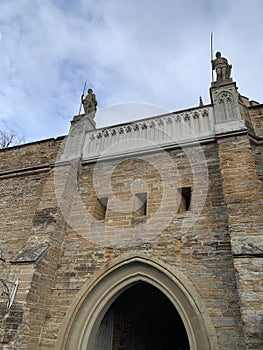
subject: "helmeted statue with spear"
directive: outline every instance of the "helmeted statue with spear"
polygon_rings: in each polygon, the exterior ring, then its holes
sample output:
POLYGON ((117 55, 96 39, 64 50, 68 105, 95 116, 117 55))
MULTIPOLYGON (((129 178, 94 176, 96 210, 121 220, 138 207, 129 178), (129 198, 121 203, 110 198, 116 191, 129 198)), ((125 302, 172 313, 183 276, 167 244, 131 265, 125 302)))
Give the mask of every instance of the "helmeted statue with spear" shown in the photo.
POLYGON ((95 112, 96 112, 97 106, 96 96, 91 88, 90 89, 89 87, 87 96, 84 99, 84 94, 82 94, 81 100, 84 108, 85 114, 89 114, 95 112))
POLYGON ((227 59, 221 56, 221 52, 217 52, 216 55, 216 59, 211 60, 212 65, 212 69, 216 71, 217 77, 217 81, 223 81, 229 79, 230 79, 231 71, 232 67, 233 66, 228 63, 227 59))
POLYGON ((85 115, 86 114, 91 114, 91 113, 95 115, 95 113, 97 109, 97 103, 96 96, 91 88, 88 89, 88 93, 84 99, 84 95, 86 86, 86 80, 85 82, 83 92, 81 97, 81 101, 79 110, 79 114, 80 116, 82 105, 83 105, 85 115))

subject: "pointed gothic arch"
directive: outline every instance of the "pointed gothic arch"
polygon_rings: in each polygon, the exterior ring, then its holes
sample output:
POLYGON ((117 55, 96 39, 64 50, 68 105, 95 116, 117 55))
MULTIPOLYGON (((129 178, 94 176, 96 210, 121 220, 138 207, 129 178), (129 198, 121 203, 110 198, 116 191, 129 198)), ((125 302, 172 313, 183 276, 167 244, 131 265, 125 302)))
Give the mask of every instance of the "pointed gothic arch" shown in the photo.
POLYGON ((130 287, 140 282, 144 282, 156 288, 164 294, 171 302, 180 316, 186 331, 189 343, 190 350, 214 350, 218 349, 215 332, 200 298, 185 276, 180 273, 171 273, 171 267, 169 269, 158 261, 149 260, 148 258, 136 256, 124 259, 110 265, 106 271, 83 287, 69 308, 68 312, 60 330, 55 348, 55 350, 80 350, 95 349, 96 336, 103 319, 109 309, 116 299, 130 287))

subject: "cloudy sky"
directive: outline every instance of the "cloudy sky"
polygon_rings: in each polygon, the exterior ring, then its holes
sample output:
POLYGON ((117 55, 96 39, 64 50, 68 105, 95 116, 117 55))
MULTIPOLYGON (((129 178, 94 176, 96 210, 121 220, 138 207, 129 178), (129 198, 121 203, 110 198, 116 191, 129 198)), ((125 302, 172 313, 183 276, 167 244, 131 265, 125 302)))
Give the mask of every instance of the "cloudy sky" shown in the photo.
MULTIPOLYGON (((204 103, 209 103, 209 88, 211 80, 210 51, 210 31, 214 33, 214 52, 220 50, 233 66, 232 76, 238 85, 240 94, 263 103, 263 27, 262 22, 263 4, 262 0, 110 0, 0 0, 0 130, 14 129, 26 138, 26 142, 67 134, 72 116, 78 114, 80 98, 85 80, 87 79, 87 87, 92 87, 97 96, 99 108, 105 110, 110 106, 134 102, 158 106, 165 110, 172 111, 198 106, 198 99, 201 94, 204 103)), ((139 117, 137 113, 121 113, 97 114, 97 126, 99 127, 122 122, 139 117)), ((141 117, 147 115, 147 108, 141 108, 141 117)))

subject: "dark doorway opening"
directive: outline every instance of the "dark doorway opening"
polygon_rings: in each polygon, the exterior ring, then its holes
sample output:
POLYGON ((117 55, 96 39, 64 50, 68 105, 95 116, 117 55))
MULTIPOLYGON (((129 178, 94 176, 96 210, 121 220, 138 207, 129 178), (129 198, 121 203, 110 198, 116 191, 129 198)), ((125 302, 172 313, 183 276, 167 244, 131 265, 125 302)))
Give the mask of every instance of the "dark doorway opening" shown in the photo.
POLYGON ((107 350, 189 350, 190 348, 186 331, 180 316, 172 303, 160 290, 149 284, 144 282, 140 282, 130 287, 119 296, 110 307, 105 316, 101 324, 97 337, 96 349, 107 350))

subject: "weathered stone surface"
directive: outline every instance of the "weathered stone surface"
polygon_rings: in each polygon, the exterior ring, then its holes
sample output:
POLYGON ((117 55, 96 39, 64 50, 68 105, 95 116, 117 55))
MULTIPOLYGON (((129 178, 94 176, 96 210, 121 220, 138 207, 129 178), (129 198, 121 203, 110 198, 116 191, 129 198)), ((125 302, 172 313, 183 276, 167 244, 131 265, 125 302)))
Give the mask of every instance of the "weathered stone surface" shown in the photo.
POLYGON ((17 330, 17 329, 22 322, 23 320, 23 310, 21 306, 19 304, 13 305, 12 309, 8 312, 4 303, 1 303, 0 306, 0 343, 3 346, 7 346, 8 344, 12 344, 12 342, 16 334, 17 330))
MULTIPOLYGON (((262 150, 262 105, 254 105, 243 99, 242 106, 236 91, 231 91, 236 108, 240 108, 240 113, 223 115, 222 110, 218 120, 215 110, 215 124, 225 126, 219 133, 203 133, 202 145, 188 143, 185 149, 176 143, 166 151, 160 149, 151 153, 117 157, 109 156, 107 160, 93 163, 85 157, 84 163, 80 158, 67 163, 73 149, 81 153, 85 136, 87 142, 89 131, 67 149, 67 158, 55 165, 58 154, 62 155, 64 149, 60 149, 63 139, 50 140, 17 147, 0 151, 0 223, 1 246, 6 261, 1 262, 2 277, 11 280, 18 276, 20 283, 15 302, 8 314, 3 300, 1 307, 0 345, 6 350, 16 349, 45 350, 57 349, 59 333, 65 330, 64 339, 68 337, 69 329, 63 328, 70 312, 85 300, 90 288, 118 263, 128 264, 130 258, 140 257, 166 268, 172 276, 173 281, 178 279, 197 304, 196 319, 202 318, 213 350, 253 349, 258 350, 262 348, 262 303, 263 296, 262 281, 262 236, 263 208, 262 189, 263 171, 262 150), (182 203, 182 188, 191 188, 191 204, 189 210, 182 203), (146 193, 147 204, 143 211, 137 206, 142 204, 138 199, 142 193, 146 193), (103 206, 98 205, 98 199, 102 199, 103 206)), ((224 88, 220 85, 211 87, 222 92, 224 88)), ((107 295, 107 290, 102 290, 101 299, 107 295)), ((141 125, 140 132, 150 131, 141 125)), ((121 341, 121 332, 117 333, 116 338, 121 341)), ((196 123, 193 113, 190 122, 196 123)), ((164 116, 166 128, 170 125, 164 116)), ((73 123, 82 122, 81 118, 73 123)), ((73 316, 70 322, 76 322, 73 316)), ((217 98, 220 94, 211 95, 217 98)))
POLYGON ((254 236, 252 236, 246 237, 246 236, 240 239, 235 239, 235 237, 232 241, 232 246, 233 254, 236 255, 262 255, 263 257, 263 236, 262 234, 258 234, 254 236))
MULTIPOLYGON (((234 136, 222 136, 218 140, 218 152, 222 177, 223 189, 227 212, 233 257, 233 261, 237 278, 237 283, 240 299, 241 315, 244 326, 247 349, 261 349, 263 342, 262 331, 262 327, 258 322, 258 315, 259 311, 262 307, 263 294, 257 288, 262 278, 255 263, 259 257, 262 261, 263 221, 262 190, 262 178, 260 178, 262 171, 262 161, 255 157, 257 146, 252 147, 251 144, 257 136, 258 130, 254 129, 254 125, 255 116, 250 115, 248 108, 245 109, 243 104, 240 116, 243 117, 250 130, 254 135, 250 140, 247 134, 241 134, 234 136), (245 257, 250 257, 249 264, 245 257)), ((259 110, 260 112, 260 106, 250 108, 259 110)))
POLYGON ((46 228, 49 225, 53 223, 56 223, 56 218, 54 214, 58 213, 57 212, 57 208, 56 208, 50 207, 52 208, 46 208, 36 211, 33 220, 33 226, 38 227, 46 228))
POLYGON ((18 255, 11 260, 12 263, 21 263, 36 262, 42 255, 46 250, 49 247, 46 245, 40 245, 38 246, 26 247, 21 251, 20 251, 18 255))

